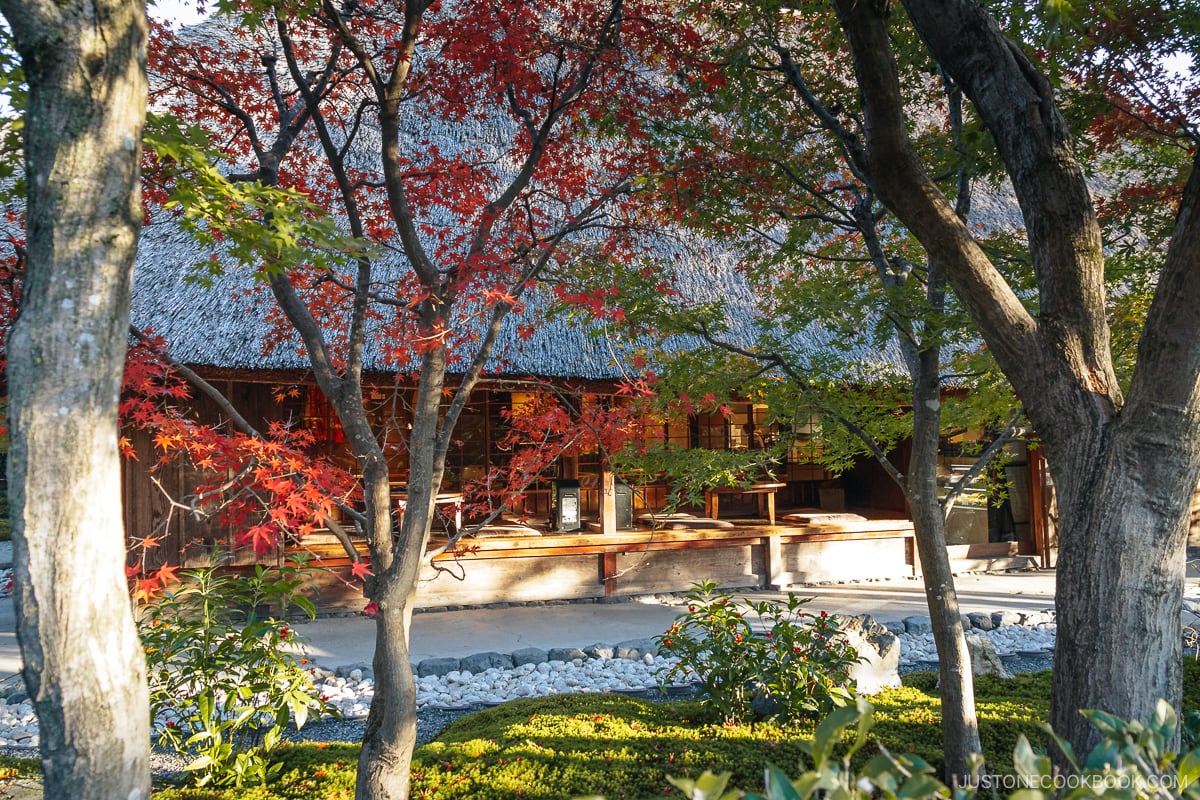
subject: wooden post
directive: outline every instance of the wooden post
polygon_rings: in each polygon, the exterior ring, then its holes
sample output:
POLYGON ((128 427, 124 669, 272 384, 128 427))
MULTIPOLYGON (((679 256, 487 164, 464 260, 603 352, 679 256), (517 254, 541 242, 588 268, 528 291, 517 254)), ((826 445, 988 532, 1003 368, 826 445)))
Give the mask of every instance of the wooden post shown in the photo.
POLYGON ((793 583, 793 575, 785 569, 780 538, 778 535, 763 536, 761 540, 763 549, 764 559, 765 582, 767 587, 779 591, 784 590, 793 583))
POLYGON ((610 598, 615 597, 617 592, 617 555, 615 551, 606 551, 601 556, 601 575, 604 586, 605 597, 610 598))
POLYGON ((568 455, 562 457, 562 478, 567 479, 579 479, 579 460, 578 455, 568 455))
POLYGON ((601 463, 600 508, 601 534, 611 535, 616 533, 617 518, 615 493, 616 483, 616 477, 606 459, 601 463))
POLYGON ((1027 459, 1029 472, 1030 512, 1031 533, 1043 568, 1050 568, 1050 551, 1046 515, 1047 511, 1044 505, 1043 487, 1044 473, 1044 459, 1040 446, 1034 445, 1029 448, 1027 459))
POLYGON ((906 563, 912 566, 913 577, 922 577, 922 572, 916 546, 915 536, 910 536, 905 537, 905 553, 906 563))

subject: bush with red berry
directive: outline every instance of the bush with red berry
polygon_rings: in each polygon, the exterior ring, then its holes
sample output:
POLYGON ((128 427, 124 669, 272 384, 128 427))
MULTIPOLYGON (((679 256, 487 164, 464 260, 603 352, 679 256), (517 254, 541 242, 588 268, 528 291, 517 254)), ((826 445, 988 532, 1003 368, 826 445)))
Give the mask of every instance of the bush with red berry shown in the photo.
POLYGON ((679 658, 679 662, 661 675, 662 682, 695 681, 701 685, 700 700, 718 717, 729 723, 764 718, 786 721, 817 718, 853 699, 850 668, 860 660, 857 652, 839 632, 837 620, 825 612, 811 613, 802 608, 807 601, 789 593, 786 602, 739 600, 710 580, 694 584, 687 595, 688 608, 657 641, 660 654, 679 658))

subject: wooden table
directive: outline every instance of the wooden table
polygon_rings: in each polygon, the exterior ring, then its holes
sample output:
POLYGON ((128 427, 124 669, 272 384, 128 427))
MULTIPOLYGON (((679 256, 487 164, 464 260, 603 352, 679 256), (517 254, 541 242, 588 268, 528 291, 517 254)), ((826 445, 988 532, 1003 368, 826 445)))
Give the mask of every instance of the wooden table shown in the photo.
POLYGON ((786 483, 772 483, 762 482, 743 487, 717 487, 705 492, 705 515, 712 519, 718 519, 719 513, 719 499, 722 494, 736 494, 741 495, 752 494, 757 496, 759 517, 763 516, 764 506, 771 526, 775 526, 775 495, 778 490, 785 487, 786 483))
MULTIPOLYGON (((455 528, 454 534, 462 529, 462 506, 464 499, 463 493, 457 492, 444 492, 436 494, 434 502, 436 506, 455 506, 454 518, 455 528)), ((399 512, 402 516, 407 506, 408 496, 406 492, 396 492, 392 494, 397 504, 399 512)))

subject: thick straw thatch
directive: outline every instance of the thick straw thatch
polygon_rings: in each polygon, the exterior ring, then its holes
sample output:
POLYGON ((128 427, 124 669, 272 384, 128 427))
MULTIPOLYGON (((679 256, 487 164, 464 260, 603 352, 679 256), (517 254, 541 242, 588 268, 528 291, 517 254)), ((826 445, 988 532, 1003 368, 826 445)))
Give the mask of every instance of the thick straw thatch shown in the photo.
MULTIPOLYGON (((269 318, 274 301, 267 288, 245 269, 228 264, 226 273, 213 278, 211 286, 189 281, 193 266, 207 256, 163 214, 143 233, 135 275, 132 324, 165 337, 175 357, 188 364, 249 370, 306 370, 308 362, 295 341, 267 346, 278 324, 269 318)), ((550 292, 534 292, 524 313, 511 315, 488 368, 492 373, 557 378, 618 379, 629 374, 629 352, 654 345, 632 342, 600 323, 579 323, 548 313, 550 292), (517 325, 532 326, 532 335, 518 336, 517 325)), ((727 338, 745 347, 753 344, 761 306, 737 266, 738 252, 678 231, 665 231, 645 238, 645 257, 676 273, 677 302, 684 305, 720 303, 727 338)), ((443 154, 476 147, 491 152, 495 163, 505 163, 511 121, 499 116, 495 127, 481 126, 478 120, 452 121, 409 116, 418 129, 406 132, 414 141, 435 141, 443 154)), ((973 220, 992 230, 1019 227, 1020 214, 1010 194, 1002 191, 977 195, 973 220)), ((847 359, 856 380, 866 373, 896 375, 902 365, 894 346, 877 353, 866 339, 847 359)), ((377 133, 367 120, 351 153, 358 167, 371 173, 378 162, 377 133)), ((376 336, 369 343, 365 366, 370 370, 408 372, 413 366, 385 361, 387 342, 376 336)), ((792 337, 789 344, 801 351, 814 352, 828 348, 829 336, 816 329, 792 337)), ((200 40, 230 35, 229 22, 213 19, 188 31, 187 36, 200 40)), ((476 315, 458 319, 459 332, 477 329, 482 323, 476 315)), ((408 267, 397 258, 379 268, 394 276, 408 267)), ((672 348, 696 346, 696 340, 680 336, 667 344, 672 348)), ((469 344, 460 355, 470 358, 469 344)))

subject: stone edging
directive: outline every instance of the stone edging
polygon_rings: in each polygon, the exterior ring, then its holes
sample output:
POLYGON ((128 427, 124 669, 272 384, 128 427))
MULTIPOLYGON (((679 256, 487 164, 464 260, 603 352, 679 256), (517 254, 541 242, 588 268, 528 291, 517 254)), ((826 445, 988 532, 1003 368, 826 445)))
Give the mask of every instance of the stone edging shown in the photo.
MULTIPOLYGON (((988 631, 999 628, 1019 625, 1033 627, 1056 622, 1055 609, 1045 609, 1040 611, 1028 612, 1020 612, 1008 610, 989 613, 974 612, 961 615, 961 621, 965 631, 977 630, 988 631)), ((898 622, 895 621, 880 623, 893 633, 919 635, 932 633, 932 623, 929 616, 915 615, 898 622)))
MULTIPOLYGON (((473 654, 462 658, 446 657, 427 658, 413 665, 414 674, 419 678, 430 677, 442 677, 454 671, 466 671, 476 674, 491 669, 509 670, 527 664, 537 664, 551 662, 571 662, 575 660, 620 658, 630 660, 653 660, 658 654, 657 646, 651 638, 637 638, 614 644, 597 643, 583 648, 567 647, 557 647, 546 650, 533 647, 520 648, 509 653, 490 651, 473 654)), ((361 663, 335 667, 333 675, 359 680, 373 678, 373 670, 369 664, 361 663), (351 675, 355 672, 359 673, 357 677, 351 675)))
MULTIPOLYGON (((659 654, 653 638, 638 638, 613 644, 597 643, 584 647, 557 647, 548 649, 525 647, 506 653, 491 651, 476 653, 462 658, 448 657, 427 658, 413 665, 414 674, 419 678, 432 676, 441 677, 455 671, 478 673, 491 669, 511 669, 527 664, 537 664, 545 662, 619 658, 633 660, 643 660, 648 656, 652 659, 659 654)), ((1052 608, 1034 612, 998 611, 989 614, 976 612, 961 615, 964 629, 984 631, 1016 625, 1035 626, 1055 622, 1055 613, 1052 608)), ((930 616, 913 615, 901 621, 879 623, 891 633, 919 635, 933 632, 930 616)), ((471 608, 501 608, 521 606, 544 606, 596 602, 591 598, 580 601, 534 601, 527 603, 501 603, 485 606, 424 609, 424 614, 471 608)), ((373 678, 373 670, 367 662, 338 666, 332 670, 337 677, 350 677, 352 672, 359 672, 357 680, 373 678)), ((656 603, 682 605, 682 596, 655 596, 656 603)), ((621 598, 619 602, 633 602, 635 598, 621 598)))

